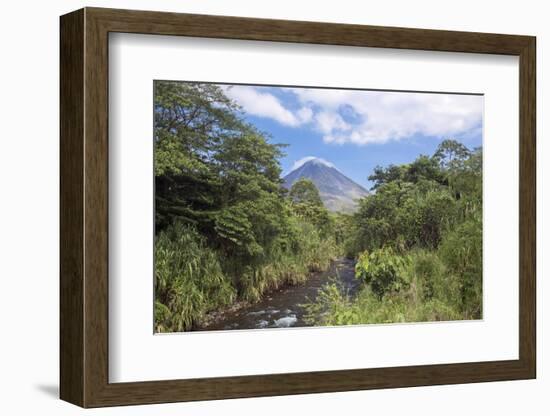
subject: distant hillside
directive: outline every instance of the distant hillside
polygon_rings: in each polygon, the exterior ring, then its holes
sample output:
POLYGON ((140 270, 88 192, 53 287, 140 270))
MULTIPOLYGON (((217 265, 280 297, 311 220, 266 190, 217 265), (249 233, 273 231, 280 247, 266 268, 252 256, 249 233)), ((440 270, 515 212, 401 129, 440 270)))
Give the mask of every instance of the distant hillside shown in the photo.
POLYGON ((302 178, 310 179, 316 186, 320 193, 322 201, 327 209, 334 212, 352 212, 356 210, 358 205, 357 200, 369 194, 367 190, 355 182, 344 175, 334 167, 319 159, 316 158, 308 161, 288 174, 283 178, 285 187, 290 189, 293 183, 302 178))

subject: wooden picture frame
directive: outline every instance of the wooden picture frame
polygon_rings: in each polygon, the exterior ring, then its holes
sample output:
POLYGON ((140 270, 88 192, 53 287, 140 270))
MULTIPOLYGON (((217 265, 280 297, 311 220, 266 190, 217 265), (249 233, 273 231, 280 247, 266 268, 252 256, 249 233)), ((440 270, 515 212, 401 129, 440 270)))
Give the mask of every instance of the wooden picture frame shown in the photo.
POLYGON ((527 379, 536 378, 536 257, 536 193, 535 106, 536 42, 534 37, 524 36, 276 20, 92 8, 86 8, 62 16, 60 22, 61 105, 60 235, 60 395, 62 399, 83 407, 92 407, 345 391, 386 388, 527 379), (297 373, 122 383, 109 383, 108 374, 108 115, 108 36, 110 32, 286 42, 509 55, 518 56, 520 69, 519 116, 520 123, 519 248, 519 360, 514 360, 297 373))

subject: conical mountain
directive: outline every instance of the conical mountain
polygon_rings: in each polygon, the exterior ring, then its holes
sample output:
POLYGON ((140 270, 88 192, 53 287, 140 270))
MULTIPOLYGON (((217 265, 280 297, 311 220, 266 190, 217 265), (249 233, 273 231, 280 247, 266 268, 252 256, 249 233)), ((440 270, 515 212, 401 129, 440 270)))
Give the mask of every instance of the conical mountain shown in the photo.
POLYGON ((366 196, 370 193, 364 188, 343 174, 331 164, 321 159, 313 158, 292 171, 283 178, 285 187, 289 190, 299 178, 305 178, 310 180, 315 184, 319 191, 322 201, 327 209, 334 212, 352 212, 356 210, 358 206, 358 199, 366 196))

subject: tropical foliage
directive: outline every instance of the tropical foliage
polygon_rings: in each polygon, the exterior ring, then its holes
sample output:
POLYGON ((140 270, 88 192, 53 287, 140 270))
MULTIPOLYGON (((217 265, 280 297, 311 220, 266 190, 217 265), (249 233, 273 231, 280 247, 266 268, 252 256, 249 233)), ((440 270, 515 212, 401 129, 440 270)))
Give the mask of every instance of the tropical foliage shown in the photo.
POLYGON ((478 319, 482 317, 482 156, 481 149, 470 150, 454 140, 443 140, 432 157, 422 155, 410 164, 377 167, 369 178, 374 184, 374 193, 361 201, 359 211, 345 224, 347 238, 345 243, 347 255, 357 258, 356 276, 366 284, 354 299, 350 299, 334 284, 326 285, 315 302, 305 305, 308 312, 308 319, 311 324, 332 325, 365 323, 412 322, 431 320, 478 319))
POLYGON ((330 216, 321 201, 317 190, 312 183, 299 182, 290 191, 290 198, 282 185, 279 161, 283 147, 269 143, 268 136, 243 120, 238 106, 228 98, 221 88, 211 84, 168 82, 155 82, 155 220, 156 230, 155 253, 155 328, 159 332, 189 330, 200 321, 206 313, 238 300, 258 301, 265 292, 285 284, 303 282, 310 272, 327 268, 337 252, 330 216))
POLYGON ((303 179, 296 181, 289 191, 282 186, 280 161, 285 147, 271 143, 269 135, 245 121, 240 107, 227 96, 222 87, 211 84, 156 81, 154 94, 155 231, 155 331, 160 332, 183 331, 198 327, 208 313, 238 302, 256 302, 274 288, 305 282, 312 272, 326 270, 337 256, 346 255, 356 260, 356 276, 362 284, 358 294, 352 298, 343 292, 336 281, 324 287, 317 298, 305 306, 310 324, 324 325, 480 318, 482 313, 482 208, 481 149, 470 150, 455 140, 444 140, 432 156, 422 155, 409 164, 376 167, 369 178, 373 184, 372 193, 361 200, 356 214, 335 214, 327 211, 313 182, 303 179))

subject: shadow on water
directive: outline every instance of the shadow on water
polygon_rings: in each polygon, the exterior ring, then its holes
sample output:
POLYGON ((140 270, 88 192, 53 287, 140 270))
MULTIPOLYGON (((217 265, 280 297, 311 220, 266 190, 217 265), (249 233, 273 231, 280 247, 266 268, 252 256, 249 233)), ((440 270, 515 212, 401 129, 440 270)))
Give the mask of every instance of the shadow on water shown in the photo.
POLYGON ((211 330, 245 329, 266 328, 299 327, 309 326, 303 320, 305 311, 300 305, 314 300, 322 286, 337 279, 345 292, 352 296, 357 292, 360 283, 354 276, 354 260, 342 258, 332 262, 331 266, 327 271, 314 273, 310 277, 304 284, 283 287, 266 295, 264 299, 257 303, 249 305, 237 310, 225 312, 206 327, 195 329, 200 331, 211 330))

